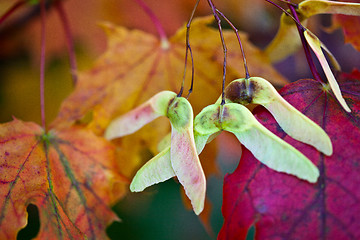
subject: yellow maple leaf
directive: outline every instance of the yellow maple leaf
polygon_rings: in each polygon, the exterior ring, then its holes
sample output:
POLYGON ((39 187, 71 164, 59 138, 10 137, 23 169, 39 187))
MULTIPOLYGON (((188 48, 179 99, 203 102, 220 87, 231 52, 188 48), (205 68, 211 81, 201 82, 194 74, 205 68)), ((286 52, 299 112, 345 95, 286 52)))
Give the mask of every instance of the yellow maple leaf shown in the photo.
MULTIPOLYGON (((181 28, 177 33, 166 42, 162 41, 156 36, 137 30, 131 30, 108 23, 104 23, 103 27, 108 35, 108 49, 97 61, 91 69, 81 74, 75 90, 63 103, 58 116, 54 124, 67 124, 81 119, 86 115, 90 113, 92 117, 89 127, 97 133, 101 135, 105 128, 113 118, 124 113, 137 106, 159 91, 166 90, 178 91, 182 80, 184 63, 186 27, 181 28)), ((212 15, 196 19, 191 23, 190 42, 193 50, 195 69, 195 77, 194 90, 189 99, 194 109, 194 113, 198 113, 203 107, 216 100, 221 93, 223 52, 218 30, 209 26, 213 20, 212 15)), ((150 149, 150 153, 156 152, 158 143, 170 128, 164 128, 164 123, 160 120, 149 126, 145 127, 134 135, 119 140, 119 153, 126 166, 124 171, 130 175, 134 174, 134 169, 146 160, 140 156, 149 155, 145 149, 150 149)), ((241 34, 251 74, 256 74, 272 79, 276 79, 278 85, 283 85, 286 81, 269 63, 260 50, 254 46, 247 40, 245 35, 241 34)), ((224 30, 224 36, 229 50, 227 80, 228 82, 243 75, 243 63, 236 36, 229 30, 224 30)), ((190 73, 188 73, 185 87, 188 88, 190 83, 190 73)))

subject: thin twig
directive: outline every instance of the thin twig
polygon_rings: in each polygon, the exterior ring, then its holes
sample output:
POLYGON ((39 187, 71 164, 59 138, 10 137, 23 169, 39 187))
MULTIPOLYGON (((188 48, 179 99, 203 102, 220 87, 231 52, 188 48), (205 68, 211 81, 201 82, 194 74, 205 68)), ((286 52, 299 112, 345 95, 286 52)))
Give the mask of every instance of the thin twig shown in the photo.
POLYGON ((194 76, 194 66, 193 55, 191 47, 189 41, 190 27, 196 10, 198 6, 200 0, 197 0, 197 1, 193 9, 189 20, 186 26, 187 30, 186 31, 186 45, 185 60, 183 77, 181 87, 179 92, 177 96, 179 97, 183 95, 182 94, 184 89, 185 78, 186 76, 187 62, 188 56, 188 52, 190 52, 190 54, 192 66, 191 84, 190 88, 186 97, 187 98, 189 97, 193 90, 194 76))
POLYGON ((16 2, 13 6, 0 17, 0 24, 1 24, 13 13, 20 7, 25 4, 25 1, 23 0, 16 2))
POLYGON ((40 97, 41 117, 41 121, 43 129, 46 130, 45 109, 45 96, 44 92, 45 86, 45 58, 46 40, 45 31, 46 15, 45 0, 41 0, 40 3, 41 26, 41 43, 40 64, 40 97))
POLYGON ((225 104, 225 82, 226 74, 227 56, 227 49, 223 35, 223 33, 221 25, 221 20, 218 15, 216 9, 216 8, 213 3, 212 0, 208 0, 208 4, 209 4, 212 10, 213 14, 218 26, 219 31, 223 49, 224 56, 223 65, 223 70, 222 89, 222 98, 221 105, 225 104))
POLYGON ((72 81, 73 79, 73 85, 75 86, 77 82, 77 64, 74 46, 73 36, 72 35, 70 25, 65 11, 64 10, 63 6, 62 1, 57 1, 55 5, 57 11, 59 15, 62 24, 63 30, 64 28, 65 39, 67 46, 69 55, 69 59, 71 71, 72 81))
POLYGON ((221 17, 225 19, 226 21, 234 31, 237 37, 241 51, 243 59, 245 72, 246 79, 248 79, 250 78, 250 74, 249 73, 246 59, 245 54, 241 40, 239 35, 238 30, 226 16, 221 12, 217 9, 216 10, 221 16, 221 17))

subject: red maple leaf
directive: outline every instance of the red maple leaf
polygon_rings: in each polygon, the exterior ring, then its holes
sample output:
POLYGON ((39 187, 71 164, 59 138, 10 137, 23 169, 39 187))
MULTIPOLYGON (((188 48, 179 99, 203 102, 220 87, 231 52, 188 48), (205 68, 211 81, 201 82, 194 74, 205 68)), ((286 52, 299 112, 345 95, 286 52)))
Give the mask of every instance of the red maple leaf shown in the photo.
POLYGON ((355 70, 350 74, 340 74, 339 83, 345 98, 351 109, 352 113, 346 113, 330 93, 326 92, 322 84, 313 80, 300 80, 285 87, 280 91, 283 97, 299 110, 323 127, 330 137, 334 147, 334 152, 332 156, 328 157, 318 152, 312 147, 292 139, 284 133, 269 113, 263 108, 259 108, 255 111, 255 115, 262 124, 298 149, 316 164, 320 171, 320 178, 316 184, 311 184, 286 174, 276 172, 268 168, 255 159, 249 151, 244 149, 239 165, 235 172, 225 177, 223 193, 223 205, 222 210, 225 221, 217 239, 245 239, 249 228, 255 226, 255 239, 360 239, 360 150, 359 146, 360 138, 360 72, 355 70))

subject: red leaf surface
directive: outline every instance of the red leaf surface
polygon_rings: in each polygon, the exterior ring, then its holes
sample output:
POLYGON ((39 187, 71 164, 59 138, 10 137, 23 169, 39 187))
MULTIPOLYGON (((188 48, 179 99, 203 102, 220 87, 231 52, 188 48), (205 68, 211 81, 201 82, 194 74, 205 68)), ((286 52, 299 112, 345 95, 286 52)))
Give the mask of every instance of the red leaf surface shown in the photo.
POLYGON ((37 239, 106 239, 105 230, 108 224, 117 219, 116 215, 111 210, 109 206, 125 192, 124 178, 118 174, 118 167, 115 161, 114 147, 102 138, 95 136, 91 131, 73 127, 66 129, 52 130, 46 134, 41 127, 33 123, 15 120, 8 123, 0 124, 0 239, 16 239, 17 232, 27 224, 26 208, 28 204, 34 204, 39 208, 40 222, 40 230, 37 239))
POLYGON ((356 70, 351 74, 342 74, 339 78, 339 83, 345 98, 351 109, 352 113, 346 113, 332 95, 326 92, 321 84, 313 80, 300 80, 283 88, 280 92, 290 103, 324 128, 330 137, 334 147, 334 152, 332 156, 328 157, 318 152, 313 148, 292 139, 283 132, 269 113, 263 108, 259 108, 254 112, 261 123, 301 151, 315 163, 320 171, 320 178, 316 184, 311 184, 292 176, 276 172, 268 168, 255 159, 249 151, 244 149, 239 165, 235 172, 225 177, 223 193, 223 205, 222 209, 225 221, 217 239, 245 239, 248 230, 251 226, 255 226, 255 239, 360 239, 360 150, 359 146, 360 138, 360 72, 356 70))

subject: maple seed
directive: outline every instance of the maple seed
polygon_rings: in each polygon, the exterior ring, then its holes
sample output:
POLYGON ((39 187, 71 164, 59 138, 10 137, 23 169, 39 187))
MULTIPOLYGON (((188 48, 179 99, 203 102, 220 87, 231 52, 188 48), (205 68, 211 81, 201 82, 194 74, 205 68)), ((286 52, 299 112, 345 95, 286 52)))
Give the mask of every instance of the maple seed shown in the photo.
POLYGON ((234 81, 229 84, 226 88, 225 92, 226 98, 233 102, 239 103, 245 105, 252 103, 253 99, 253 93, 257 91, 256 90, 257 86, 254 83, 256 82, 249 80, 251 79, 245 79, 242 81, 234 81))
MULTIPOLYGON (((333 156, 325 157, 317 153, 309 146, 293 141, 296 147, 300 147, 302 152, 311 158, 317 166, 321 166, 321 181, 317 184, 311 185, 297 181, 284 174, 278 174, 262 166, 253 156, 250 152, 244 149, 238 166, 234 173, 225 176, 223 190, 223 200, 222 211, 224 218, 224 223, 217 239, 246 239, 247 232, 256 225, 256 234, 258 239, 271 239, 275 236, 287 236, 283 239, 360 239, 360 204, 356 196, 360 196, 360 167, 359 163, 360 157, 359 139, 360 133, 359 124, 353 125, 360 122, 360 111, 353 111, 351 115, 342 110, 341 106, 324 92, 322 83, 311 79, 303 79, 290 84, 280 91, 288 101, 292 101, 295 107, 302 111, 313 113, 313 117, 324 124, 335 146, 333 156), (339 223, 343 224, 339 229, 339 223)), ((360 73, 357 69, 350 74, 346 73, 339 74, 338 80, 348 98, 355 106, 359 106, 360 100, 360 73)), ((283 135, 282 130, 275 126, 276 122, 271 117, 267 110, 262 108, 254 114, 258 120, 277 134, 283 135)))
POLYGON ((176 93, 169 91, 162 91, 151 98, 147 101, 128 113, 117 118, 112 121, 108 127, 105 132, 105 138, 109 140, 131 134, 135 132, 141 128, 148 123, 152 121, 161 116, 166 116, 170 102, 173 101, 176 96, 176 93))
POLYGON ((318 59, 324 71, 331 88, 336 98, 341 105, 347 112, 351 112, 351 110, 345 101, 341 93, 340 87, 339 86, 332 72, 322 51, 323 46, 318 38, 312 33, 308 30, 304 31, 304 35, 308 43, 314 52, 318 59))
MULTIPOLYGON (((267 57, 274 63, 278 62, 295 53, 301 45, 301 41, 297 38, 294 37, 294 32, 296 32, 296 23, 283 13, 280 19, 280 27, 276 35, 271 42, 266 48, 264 52, 267 57)), ((296 11, 300 20, 302 24, 306 25, 308 18, 315 15, 320 14, 340 14, 349 15, 360 16, 360 3, 344 2, 337 1, 315 0, 305 0, 298 4, 296 11)))
POLYGON ((331 155, 333 150, 330 138, 321 127, 300 112, 286 101, 267 80, 259 77, 252 77, 248 79, 243 79, 245 78, 235 80, 229 84, 225 91, 226 102, 228 103, 232 102, 244 104, 244 102, 248 103, 259 104, 265 107, 275 118, 281 127, 288 135, 297 140, 311 145, 320 151, 327 155, 331 155))
POLYGON ((211 136, 224 130, 233 133, 244 146, 252 152, 257 159, 270 168, 280 172, 283 172, 297 176, 298 178, 306 180, 312 183, 316 182, 319 175, 317 167, 307 158, 301 153, 293 147, 275 135, 259 123, 249 110, 245 106, 235 103, 227 103, 223 105, 215 104, 206 107, 197 115, 194 121, 194 133, 198 151, 199 154, 211 136))
POLYGON ((193 130, 193 110, 188 100, 182 97, 177 97, 175 93, 168 91, 164 91, 157 94, 143 104, 126 114, 116 119, 110 124, 105 133, 107 139, 128 135, 136 131, 146 124, 154 120, 160 116, 165 116, 170 120, 171 126, 171 145, 146 163, 136 174, 131 183, 130 190, 136 192, 144 190, 147 187, 166 180, 176 175, 180 183, 184 186, 185 192, 191 201, 195 213, 200 214, 204 207, 206 187, 206 179, 200 163, 196 149, 193 130))

